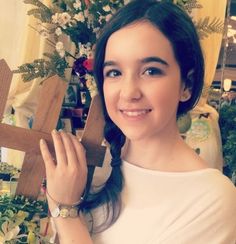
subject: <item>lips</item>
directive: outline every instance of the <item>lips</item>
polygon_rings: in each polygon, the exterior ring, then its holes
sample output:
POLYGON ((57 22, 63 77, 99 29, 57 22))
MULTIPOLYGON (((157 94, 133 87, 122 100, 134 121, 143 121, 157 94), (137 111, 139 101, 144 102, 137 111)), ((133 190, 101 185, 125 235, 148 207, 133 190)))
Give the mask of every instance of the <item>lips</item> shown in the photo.
POLYGON ((127 109, 121 109, 120 112, 125 115, 131 117, 138 117, 146 114, 152 111, 150 110, 152 109, 131 109, 133 110, 127 109))

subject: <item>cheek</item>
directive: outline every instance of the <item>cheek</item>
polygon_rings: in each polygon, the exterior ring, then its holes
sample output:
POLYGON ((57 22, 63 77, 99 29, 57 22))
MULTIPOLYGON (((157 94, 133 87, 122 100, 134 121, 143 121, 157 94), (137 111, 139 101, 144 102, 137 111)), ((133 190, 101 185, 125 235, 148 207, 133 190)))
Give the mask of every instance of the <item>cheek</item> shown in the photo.
POLYGON ((180 92, 179 87, 175 86, 174 87, 170 87, 166 86, 167 87, 159 87, 155 89, 153 86, 153 88, 149 93, 148 99, 152 98, 152 102, 162 110, 166 110, 166 112, 172 110, 172 111, 177 109, 179 102, 180 96, 180 92))
POLYGON ((105 103, 107 111, 109 115, 110 116, 114 108, 117 95, 116 96, 115 88, 114 90, 111 86, 104 82, 103 90, 104 94, 105 103))

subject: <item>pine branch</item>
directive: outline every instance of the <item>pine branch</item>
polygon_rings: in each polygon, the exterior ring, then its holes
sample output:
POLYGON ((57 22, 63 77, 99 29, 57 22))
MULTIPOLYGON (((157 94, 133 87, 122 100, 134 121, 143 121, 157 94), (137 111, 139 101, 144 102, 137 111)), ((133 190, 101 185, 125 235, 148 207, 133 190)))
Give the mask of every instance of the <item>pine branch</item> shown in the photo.
POLYGON ((47 76, 48 74, 48 73, 45 68, 45 60, 43 59, 37 59, 30 63, 26 63, 20 66, 19 66, 17 70, 13 70, 13 73, 20 73, 22 74, 22 78, 24 82, 27 82, 32 80, 36 78, 42 78, 47 76))
POLYGON ((26 4, 30 4, 36 6, 37 8, 32 9, 27 12, 28 15, 32 15, 36 18, 42 21, 42 22, 46 22, 50 23, 51 19, 51 17, 53 14, 50 8, 49 8, 40 1, 38 0, 24 0, 25 5, 26 4))
POLYGON ((65 70, 70 67, 69 66, 69 65, 65 59, 66 58, 61 58, 58 53, 55 51, 52 53, 44 53, 45 59, 37 59, 32 62, 33 63, 27 63, 22 65, 18 67, 18 69, 13 71, 13 73, 20 73, 24 82, 28 82, 34 79, 39 78, 46 78, 53 75, 57 74, 58 75, 63 79, 65 79, 65 70))
POLYGON ((73 5, 74 1, 68 0, 54 0, 52 1, 53 5, 54 5, 65 11, 69 9, 73 9, 73 5))
POLYGON ((194 23, 197 29, 200 39, 202 39, 207 38, 210 34, 215 33, 223 33, 224 26, 224 22, 219 18, 216 17, 212 20, 210 20, 210 17, 200 18, 197 22, 194 23))
POLYGON ((189 13, 187 14, 191 14, 193 9, 197 9, 202 8, 204 7, 202 5, 198 3, 198 0, 177 0, 177 3, 176 4, 182 8, 187 12, 189 13))
POLYGON ((39 8, 49 9, 47 6, 40 1, 38 0, 24 0, 22 1, 26 4, 30 4, 35 6, 39 8))
POLYGON ((34 8, 36 9, 32 9, 27 12, 28 15, 32 15, 37 19, 38 19, 42 22, 47 23, 51 23, 51 16, 52 16, 51 12, 45 11, 44 9, 34 8))

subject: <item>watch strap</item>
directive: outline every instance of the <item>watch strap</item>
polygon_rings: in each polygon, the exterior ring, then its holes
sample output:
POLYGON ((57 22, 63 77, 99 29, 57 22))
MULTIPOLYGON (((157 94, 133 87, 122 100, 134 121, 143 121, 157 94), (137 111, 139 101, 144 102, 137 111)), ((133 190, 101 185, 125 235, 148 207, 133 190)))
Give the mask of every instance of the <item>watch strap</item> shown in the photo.
POLYGON ((65 218, 76 218, 78 215, 78 207, 74 206, 61 205, 57 205, 51 212, 51 216, 54 218, 60 217, 65 218))

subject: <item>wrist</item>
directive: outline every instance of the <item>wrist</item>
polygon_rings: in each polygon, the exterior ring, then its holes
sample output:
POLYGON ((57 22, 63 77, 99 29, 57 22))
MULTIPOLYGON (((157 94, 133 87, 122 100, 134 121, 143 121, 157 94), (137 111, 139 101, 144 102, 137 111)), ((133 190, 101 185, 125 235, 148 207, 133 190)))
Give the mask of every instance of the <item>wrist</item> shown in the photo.
POLYGON ((60 217, 65 218, 69 218, 67 217, 74 218, 78 217, 78 208, 77 206, 69 205, 70 206, 66 205, 57 205, 57 206, 53 208, 50 212, 51 212, 51 216, 54 218, 60 217))
POLYGON ((48 203, 50 211, 51 217, 55 218, 59 217, 66 218, 74 218, 78 217, 78 216, 80 205, 83 201, 84 198, 82 196, 79 201, 76 202, 71 204, 67 204, 61 203, 57 201, 51 196, 47 190, 46 189, 46 193, 48 198, 48 203))

